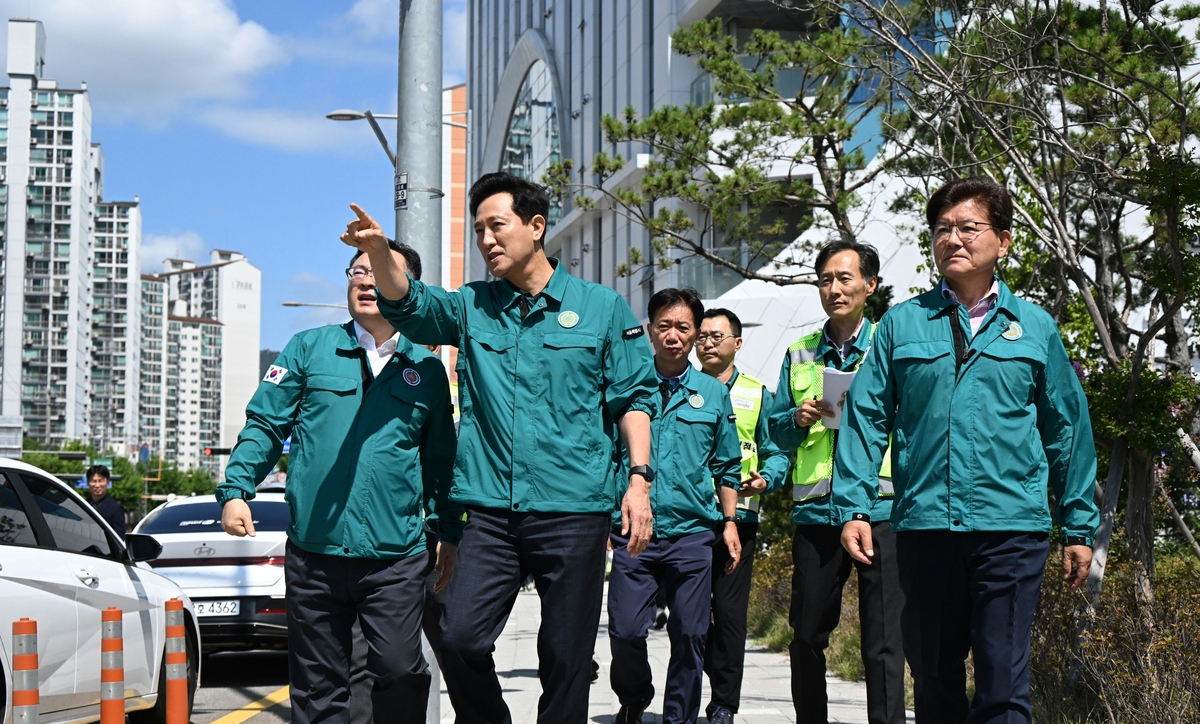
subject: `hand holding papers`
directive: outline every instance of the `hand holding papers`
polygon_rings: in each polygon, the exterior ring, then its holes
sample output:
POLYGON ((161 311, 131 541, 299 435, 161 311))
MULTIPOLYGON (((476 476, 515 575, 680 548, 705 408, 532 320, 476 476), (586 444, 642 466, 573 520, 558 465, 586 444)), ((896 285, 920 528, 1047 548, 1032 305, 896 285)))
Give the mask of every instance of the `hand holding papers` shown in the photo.
POLYGON ((843 372, 831 367, 825 367, 823 378, 823 392, 822 401, 833 409, 834 417, 823 417, 821 421, 825 428, 835 430, 839 429, 843 414, 843 400, 855 376, 855 372, 843 372))

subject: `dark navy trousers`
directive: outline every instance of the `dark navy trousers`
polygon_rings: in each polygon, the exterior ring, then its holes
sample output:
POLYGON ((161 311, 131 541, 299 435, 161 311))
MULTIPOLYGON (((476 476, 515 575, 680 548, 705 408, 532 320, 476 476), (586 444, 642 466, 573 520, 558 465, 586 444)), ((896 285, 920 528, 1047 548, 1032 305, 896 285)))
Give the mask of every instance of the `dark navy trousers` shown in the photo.
POLYGON ((998 532, 956 532, 939 530, 896 533, 899 574, 905 597, 902 626, 905 652, 915 682, 915 709, 917 724, 1015 724, 1032 722, 1029 665, 1032 623, 1048 556, 1048 536, 1044 533, 998 532), (965 660, 969 651, 974 656, 976 693, 972 702, 967 706, 965 660))
POLYGON ((538 703, 538 722, 545 724, 587 722, 592 660, 602 604, 605 560, 605 537, 611 523, 610 514, 520 513, 497 509, 470 507, 454 573, 447 587, 441 639, 442 670, 458 724, 511 724, 511 714, 504 700, 493 657, 494 646, 515 603, 524 578, 531 575, 541 601, 541 623, 538 634, 538 675, 543 691, 538 703))
POLYGON ((406 558, 381 560, 324 555, 305 551, 288 541, 285 566, 287 600, 289 678, 291 689, 291 720, 298 724, 351 723, 351 678, 353 643, 352 627, 359 622, 366 646, 365 669, 371 683, 371 703, 376 722, 424 722, 431 677, 421 649, 421 621, 425 598, 425 579, 432 562, 424 551, 406 558))
POLYGON ((608 594, 609 636, 612 654, 611 686, 623 706, 640 705, 653 697, 654 690, 646 643, 647 634, 656 614, 655 600, 660 588, 665 591, 670 614, 667 627, 671 650, 665 686, 662 720, 665 724, 695 723, 700 708, 705 646, 710 619, 714 532, 706 531, 673 539, 653 539, 637 558, 630 556, 626 547, 629 539, 614 532, 611 537, 614 554, 608 594))

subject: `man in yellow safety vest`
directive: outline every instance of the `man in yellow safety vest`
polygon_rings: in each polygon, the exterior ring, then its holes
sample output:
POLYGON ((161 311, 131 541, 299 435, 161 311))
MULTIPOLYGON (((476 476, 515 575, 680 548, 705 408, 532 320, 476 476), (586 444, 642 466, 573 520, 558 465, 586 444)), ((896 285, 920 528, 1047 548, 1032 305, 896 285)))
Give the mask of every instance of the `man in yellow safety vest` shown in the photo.
POLYGON ((823 246, 815 262, 821 303, 830 320, 825 325, 795 342, 785 355, 769 421, 771 438, 781 449, 794 451, 793 480, 794 565, 790 622, 795 634, 791 645, 792 693, 798 724, 825 724, 828 720, 824 651, 838 622, 843 588, 853 564, 858 573, 861 648, 867 683, 868 721, 872 724, 904 724, 904 659, 900 623, 903 600, 896 563, 896 542, 889 523, 892 501, 890 450, 884 455, 878 489, 868 518, 876 541, 871 566, 853 560, 841 545, 841 522, 833 506, 833 463, 838 431, 823 424, 835 416, 834 406, 843 404, 824 395, 824 377, 827 366, 845 372, 856 371, 871 351, 876 326, 865 316, 866 299, 876 291, 879 263, 877 251, 867 244, 838 240, 823 246))
POLYGON ((705 670, 710 680, 710 702, 706 710, 709 724, 731 724, 739 708, 747 629, 747 616, 754 556, 757 544, 759 496, 781 488, 786 482, 789 459, 770 439, 767 420, 772 396, 760 381, 735 367, 735 356, 742 347, 742 323, 734 312, 721 308, 706 309, 694 349, 704 372, 725 384, 729 390, 741 449, 741 484, 737 507, 737 525, 742 547, 742 561, 732 572, 726 573, 727 552, 719 546, 714 547, 710 627, 705 652, 705 670))

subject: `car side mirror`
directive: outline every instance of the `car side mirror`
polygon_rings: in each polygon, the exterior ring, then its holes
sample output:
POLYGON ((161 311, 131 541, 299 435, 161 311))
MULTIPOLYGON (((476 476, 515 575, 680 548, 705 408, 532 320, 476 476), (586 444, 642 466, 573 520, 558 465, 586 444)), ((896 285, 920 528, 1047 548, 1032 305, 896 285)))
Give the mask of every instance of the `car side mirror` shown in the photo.
POLYGON ((163 549, 162 545, 153 537, 149 535, 129 533, 125 538, 125 545, 131 562, 151 561, 159 557, 163 549))

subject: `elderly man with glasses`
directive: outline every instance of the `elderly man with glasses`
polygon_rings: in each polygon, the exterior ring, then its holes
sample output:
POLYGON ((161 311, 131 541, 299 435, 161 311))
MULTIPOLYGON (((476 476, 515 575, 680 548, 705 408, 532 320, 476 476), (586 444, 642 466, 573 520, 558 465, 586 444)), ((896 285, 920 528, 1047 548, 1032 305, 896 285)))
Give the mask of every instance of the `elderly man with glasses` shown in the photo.
MULTIPOLYGON (((424 722, 431 678, 419 641, 429 569, 442 572, 436 588, 444 588, 453 571, 464 509, 449 500, 456 443, 446 371, 437 357, 399 335, 378 309, 371 257, 356 251, 346 272, 350 322, 303 331, 292 338, 271 366, 247 408, 247 422, 230 457, 225 480, 217 489, 224 531, 236 536, 256 535, 248 500, 279 458, 284 440, 292 438, 286 495, 291 513, 285 562, 292 722, 351 721, 350 697, 354 628, 357 621, 367 645, 366 668, 373 685, 370 698, 375 722, 424 722), (426 530, 437 536, 436 554, 430 553, 426 530)), ((413 250, 388 240, 395 263, 419 277, 421 262, 413 250)))
POLYGON ((891 309, 881 320, 874 347, 849 390, 834 472, 834 504, 845 548, 858 562, 873 569, 878 564, 873 501, 874 479, 891 437, 895 445, 895 501, 891 516, 903 595, 903 647, 914 677, 917 723, 1032 722, 1029 663, 1032 624, 1050 547, 1049 533, 1056 518, 1062 530, 1062 573, 1073 591, 1087 579, 1099 516, 1093 497, 1097 462, 1086 397, 1050 314, 1014 295, 995 273, 1012 240, 1013 203, 1008 190, 986 178, 965 178, 949 182, 930 197, 926 211, 933 243, 933 259, 944 280, 935 288, 891 309), (967 699, 965 661, 969 652, 974 662, 974 699, 967 699))
POLYGON ((741 486, 738 492, 737 523, 743 559, 733 571, 727 572, 728 551, 719 545, 713 548, 711 620, 706 646, 704 667, 710 683, 710 702, 706 709, 709 724, 731 724, 739 708, 746 646, 747 618, 754 556, 757 545, 760 497, 782 487, 786 479, 789 463, 788 456, 771 441, 767 421, 772 398, 762 382, 738 369, 735 364, 736 355, 742 348, 742 323, 734 312, 721 308, 706 309, 695 344, 695 351, 704 373, 724 383, 730 394, 741 450, 741 486))

